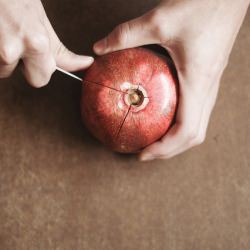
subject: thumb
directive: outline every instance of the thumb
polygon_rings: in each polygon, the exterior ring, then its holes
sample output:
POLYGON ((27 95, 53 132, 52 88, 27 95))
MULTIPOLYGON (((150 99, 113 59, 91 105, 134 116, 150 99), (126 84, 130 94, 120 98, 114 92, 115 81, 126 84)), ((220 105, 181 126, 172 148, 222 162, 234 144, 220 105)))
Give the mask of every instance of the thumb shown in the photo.
POLYGON ((92 64, 94 60, 93 58, 88 56, 78 55, 69 50, 60 42, 59 43, 58 48, 57 48, 55 57, 56 63, 57 66, 64 69, 65 70, 72 72, 72 71, 76 71, 87 68, 88 67, 92 64))
POLYGON ((76 54, 66 48, 62 42, 61 42, 53 28, 48 18, 46 18, 45 25, 49 35, 51 43, 51 49, 53 52, 56 63, 57 66, 67 71, 76 71, 87 68, 88 67, 92 64, 94 60, 92 57, 81 55, 76 54))
POLYGON ((111 52, 124 49, 150 44, 157 43, 156 38, 153 34, 151 22, 151 13, 148 13, 140 17, 127 22, 121 24, 116 27, 108 36, 94 44, 94 52, 99 55, 105 54, 111 52))

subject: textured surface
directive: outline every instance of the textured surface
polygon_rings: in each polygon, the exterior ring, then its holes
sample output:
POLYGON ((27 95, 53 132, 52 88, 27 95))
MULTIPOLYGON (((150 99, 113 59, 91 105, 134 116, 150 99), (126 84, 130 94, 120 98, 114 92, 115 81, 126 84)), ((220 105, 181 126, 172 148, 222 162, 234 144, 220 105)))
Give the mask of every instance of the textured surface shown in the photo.
MULTIPOLYGON (((82 128, 79 105, 81 85, 57 72, 48 87, 38 90, 28 87, 19 72, 9 80, 1 81, 0 88, 0 250, 7 250, 180 250, 250 250, 250 114, 250 61, 249 57, 250 43, 250 13, 249 13, 234 48, 229 65, 223 77, 218 101, 211 120, 206 141, 203 145, 169 161, 158 161, 150 163, 139 163, 132 157, 122 157, 111 153, 89 136, 82 128)), ((77 51, 90 53, 91 44, 111 29, 115 24, 137 15, 154 5, 152 1, 67 0, 46 1, 46 8, 55 27, 66 44, 77 51)))

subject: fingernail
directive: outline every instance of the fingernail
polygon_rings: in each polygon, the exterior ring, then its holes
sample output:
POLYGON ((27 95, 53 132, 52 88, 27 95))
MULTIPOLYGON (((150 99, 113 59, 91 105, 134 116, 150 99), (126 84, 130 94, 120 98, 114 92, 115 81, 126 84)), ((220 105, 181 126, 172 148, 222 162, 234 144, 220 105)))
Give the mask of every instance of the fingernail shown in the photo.
POLYGON ((93 64, 94 58, 89 56, 86 57, 85 55, 85 61, 86 61, 91 64, 92 62, 93 64))
POLYGON ((89 63, 93 61, 95 59, 91 56, 81 55, 80 54, 78 58, 81 62, 82 61, 89 63))
POLYGON ((148 153, 141 155, 139 159, 141 161, 150 161, 154 160, 154 156, 150 154, 146 154, 148 153))
POLYGON ((97 54, 101 54, 106 52, 107 48, 106 47, 106 43, 104 38, 103 40, 102 40, 98 42, 94 45, 94 50, 97 54))

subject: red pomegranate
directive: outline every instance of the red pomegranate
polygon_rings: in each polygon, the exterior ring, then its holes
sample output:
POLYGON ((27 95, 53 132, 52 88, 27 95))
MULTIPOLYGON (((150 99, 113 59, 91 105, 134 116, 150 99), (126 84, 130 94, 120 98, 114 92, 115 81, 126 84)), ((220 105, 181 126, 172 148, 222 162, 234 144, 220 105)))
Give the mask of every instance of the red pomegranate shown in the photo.
POLYGON ((176 79, 171 72, 165 58, 157 55, 152 51, 144 48, 134 48, 108 54, 97 58, 91 67, 87 71, 83 81, 83 86, 81 104, 81 110, 83 121, 90 132, 103 143, 115 151, 123 153, 134 153, 151 144, 161 138, 167 131, 171 124, 175 113, 177 102, 177 83, 176 79))

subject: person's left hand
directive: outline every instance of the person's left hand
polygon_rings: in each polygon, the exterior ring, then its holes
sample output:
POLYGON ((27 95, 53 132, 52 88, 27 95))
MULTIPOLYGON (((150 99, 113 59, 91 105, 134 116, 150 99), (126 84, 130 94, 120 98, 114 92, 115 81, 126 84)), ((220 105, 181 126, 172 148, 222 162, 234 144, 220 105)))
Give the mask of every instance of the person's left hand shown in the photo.
POLYGON ((94 51, 99 55, 118 50, 149 44, 158 44, 168 50, 175 64, 178 74, 180 90, 179 102, 175 124, 162 139, 145 148, 140 155, 140 160, 164 159, 169 158, 181 153, 190 148, 200 144, 204 141, 211 113, 215 103, 218 91, 220 79, 229 57, 236 35, 238 32, 247 9, 250 0, 231 1, 225 0, 213 0, 209 1, 191 0, 176 0, 170 1, 164 0, 161 4, 151 11, 138 18, 122 24, 118 26, 105 38, 94 45, 94 51))

